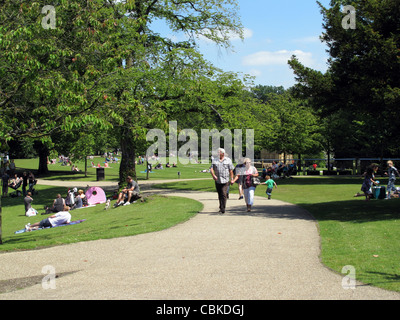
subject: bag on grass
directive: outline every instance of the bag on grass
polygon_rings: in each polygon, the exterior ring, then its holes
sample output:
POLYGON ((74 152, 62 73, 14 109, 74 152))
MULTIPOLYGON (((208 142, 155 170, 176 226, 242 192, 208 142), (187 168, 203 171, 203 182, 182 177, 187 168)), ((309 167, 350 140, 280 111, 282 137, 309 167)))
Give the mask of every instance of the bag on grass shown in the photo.
POLYGON ((26 212, 26 216, 30 217, 32 216, 36 216, 38 214, 37 210, 36 210, 32 208, 31 208, 26 212))

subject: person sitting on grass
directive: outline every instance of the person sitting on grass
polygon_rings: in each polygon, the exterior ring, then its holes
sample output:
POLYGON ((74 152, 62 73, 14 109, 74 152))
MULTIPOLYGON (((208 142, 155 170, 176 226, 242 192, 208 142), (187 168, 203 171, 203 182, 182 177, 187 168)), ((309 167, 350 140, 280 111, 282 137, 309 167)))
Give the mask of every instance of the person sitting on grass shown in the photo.
POLYGON ((82 199, 78 194, 75 198, 75 202, 72 208, 70 209, 78 209, 83 207, 83 204, 82 199))
POLYGON ((32 195, 29 191, 24 199, 25 212, 26 212, 31 208, 31 204, 33 201, 32 195))
POLYGON ((375 180, 375 173, 376 173, 378 169, 378 165, 374 164, 372 164, 372 165, 368 167, 365 176, 361 189, 364 193, 366 199, 364 200, 369 201, 373 196, 372 189, 372 185, 376 185, 378 184, 375 180))
POLYGON ((61 194, 57 194, 57 196, 53 203, 52 207, 50 208, 46 206, 45 209, 46 210, 45 214, 56 213, 62 211, 66 205, 65 201, 66 200, 61 197, 61 194))
POLYGON ((88 206, 88 201, 86 196, 83 190, 81 188, 79 191, 78 189, 78 193, 77 197, 80 197, 82 200, 82 206, 88 206))
POLYGON ((123 204, 125 198, 127 197, 127 202, 123 205, 129 205, 131 204, 131 200, 135 202, 135 201, 141 197, 140 194, 139 186, 136 181, 133 180, 129 175, 126 179, 127 183, 127 187, 123 189, 120 193, 117 201, 114 207, 117 207, 123 204))
POLYGON ((59 226, 65 224, 69 224, 71 221, 71 215, 69 212, 69 207, 65 205, 63 211, 61 211, 49 217, 31 225, 29 222, 25 227, 25 229, 27 232, 41 228, 51 228, 59 226))

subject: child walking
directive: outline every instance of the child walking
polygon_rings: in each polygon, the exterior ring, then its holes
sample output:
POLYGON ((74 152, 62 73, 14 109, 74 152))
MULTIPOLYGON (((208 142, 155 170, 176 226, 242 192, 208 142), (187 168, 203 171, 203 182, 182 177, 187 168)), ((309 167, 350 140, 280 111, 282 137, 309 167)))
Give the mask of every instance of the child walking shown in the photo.
POLYGON ((399 172, 398 171, 394 166, 392 161, 390 159, 387 163, 388 167, 388 172, 384 174, 389 175, 389 179, 387 189, 387 199, 391 199, 391 192, 394 191, 392 192, 396 191, 395 184, 396 179, 396 175, 399 176, 399 172))
POLYGON ((271 199, 271 195, 273 190, 273 187, 277 188, 277 185, 273 179, 268 175, 266 177, 267 181, 266 179, 265 183, 267 186, 266 194, 268 195, 268 199, 270 200, 271 199))

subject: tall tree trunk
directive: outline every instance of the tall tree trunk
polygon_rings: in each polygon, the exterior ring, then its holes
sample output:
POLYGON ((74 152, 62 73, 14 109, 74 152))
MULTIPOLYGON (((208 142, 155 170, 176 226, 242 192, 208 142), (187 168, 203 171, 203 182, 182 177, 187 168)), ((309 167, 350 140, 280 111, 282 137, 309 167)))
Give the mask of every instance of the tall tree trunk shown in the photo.
POLYGON ((134 139, 128 128, 127 129, 122 128, 121 137, 121 149, 122 153, 119 174, 119 181, 120 187, 126 183, 126 176, 131 176, 136 182, 137 178, 135 164, 136 153, 136 149, 134 143, 134 139))
POLYGON ((47 174, 49 171, 47 162, 49 154, 49 150, 47 146, 43 143, 41 141, 37 141, 34 143, 34 147, 37 152, 39 156, 39 164, 38 173, 41 174, 47 174))

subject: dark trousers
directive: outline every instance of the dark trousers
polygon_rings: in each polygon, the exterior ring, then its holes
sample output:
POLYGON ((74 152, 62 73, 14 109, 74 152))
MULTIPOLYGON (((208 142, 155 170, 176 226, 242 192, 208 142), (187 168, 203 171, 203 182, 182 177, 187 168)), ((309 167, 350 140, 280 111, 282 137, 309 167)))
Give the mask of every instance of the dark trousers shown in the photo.
POLYGON ((227 200, 227 196, 229 184, 229 182, 225 184, 221 184, 215 183, 217 192, 218 194, 219 204, 220 212, 225 213, 226 204, 227 200))

